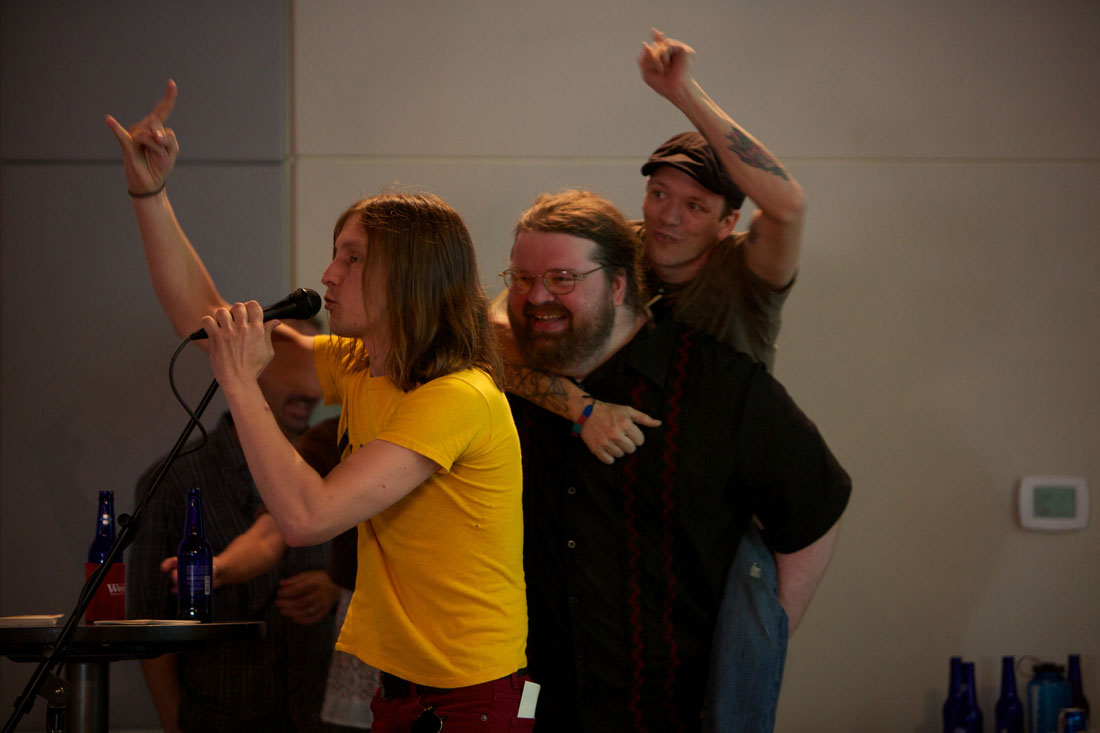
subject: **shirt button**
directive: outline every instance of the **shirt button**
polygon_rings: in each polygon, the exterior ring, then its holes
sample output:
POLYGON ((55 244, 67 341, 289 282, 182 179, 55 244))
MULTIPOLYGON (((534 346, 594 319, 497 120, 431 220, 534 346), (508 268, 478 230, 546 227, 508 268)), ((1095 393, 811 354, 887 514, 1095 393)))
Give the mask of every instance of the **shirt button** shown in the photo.
POLYGON ((576 493, 576 488, 571 486, 567 488, 567 494, 571 495, 575 495, 576 493))
POLYGON ((578 605, 579 601, 578 597, 574 596, 570 596, 568 599, 568 603, 573 606, 578 605))
POLYGON ((566 543, 568 548, 572 549, 576 547, 576 543, 572 540, 568 540, 566 543))

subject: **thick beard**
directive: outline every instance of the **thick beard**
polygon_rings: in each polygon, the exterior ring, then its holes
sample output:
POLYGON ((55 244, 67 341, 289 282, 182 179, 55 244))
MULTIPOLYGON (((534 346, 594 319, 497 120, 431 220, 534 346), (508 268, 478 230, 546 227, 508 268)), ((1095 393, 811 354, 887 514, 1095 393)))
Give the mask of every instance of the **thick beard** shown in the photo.
POLYGON ((527 308, 522 316, 515 316, 509 309, 509 317, 515 339, 529 366, 544 371, 566 373, 589 359, 598 352, 609 339, 613 329, 615 312, 612 302, 602 303, 578 326, 573 314, 562 307, 562 311, 570 315, 569 325, 564 331, 551 334, 532 332, 529 327, 527 308))

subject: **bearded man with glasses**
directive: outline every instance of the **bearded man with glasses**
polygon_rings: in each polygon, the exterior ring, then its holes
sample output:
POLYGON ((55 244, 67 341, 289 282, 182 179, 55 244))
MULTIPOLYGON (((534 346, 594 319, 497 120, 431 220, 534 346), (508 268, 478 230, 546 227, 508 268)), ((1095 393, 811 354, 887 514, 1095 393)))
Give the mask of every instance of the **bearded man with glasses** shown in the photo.
POLYGON ((815 428, 761 364, 670 317, 652 321, 646 308, 636 240, 628 224, 610 202, 586 191, 540 196, 518 222, 508 271, 508 316, 515 341, 528 364, 566 377, 591 398, 661 418, 644 447, 612 464, 601 463, 569 432, 569 421, 512 394, 509 399, 522 442, 525 568, 529 608, 528 667, 533 680, 542 685, 535 731, 701 731, 712 641, 728 575, 740 540, 758 515, 779 562, 779 591, 794 620, 802 615, 827 565, 851 483, 815 428))
MULTIPOLYGON (((694 50, 654 29, 651 43, 645 44, 638 62, 646 84, 681 110, 696 130, 675 135, 655 150, 640 171, 647 177, 641 222, 632 223, 644 255, 646 285, 655 297, 650 305, 656 319, 675 318, 773 368, 781 310, 791 290, 799 264, 805 203, 802 189, 778 159, 726 113, 702 89, 691 74, 694 50), (746 194, 758 208, 747 231, 734 232, 746 194)), ((754 526, 744 536, 728 578, 720 623, 716 629, 705 715, 707 729, 767 733, 773 729, 789 635, 800 622, 800 609, 780 598, 775 549, 767 546, 754 526)), ((493 301, 494 319, 505 345, 507 390, 573 422, 572 430, 599 460, 609 464, 640 449, 647 437, 643 430, 657 427, 659 420, 629 405, 599 400, 550 369, 538 369, 517 355, 505 324, 506 291, 493 301)))

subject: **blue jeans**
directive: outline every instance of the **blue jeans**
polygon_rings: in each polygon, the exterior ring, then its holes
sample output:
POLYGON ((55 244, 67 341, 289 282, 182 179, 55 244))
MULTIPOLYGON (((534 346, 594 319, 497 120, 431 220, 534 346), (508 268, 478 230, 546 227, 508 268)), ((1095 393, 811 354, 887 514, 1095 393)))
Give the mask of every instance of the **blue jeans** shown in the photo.
POLYGON ((704 706, 703 731, 726 733, 771 733, 774 727, 776 710, 784 667, 788 636, 788 618, 778 601, 776 568, 773 556, 754 524, 742 539, 728 574, 713 638, 709 675, 704 706))

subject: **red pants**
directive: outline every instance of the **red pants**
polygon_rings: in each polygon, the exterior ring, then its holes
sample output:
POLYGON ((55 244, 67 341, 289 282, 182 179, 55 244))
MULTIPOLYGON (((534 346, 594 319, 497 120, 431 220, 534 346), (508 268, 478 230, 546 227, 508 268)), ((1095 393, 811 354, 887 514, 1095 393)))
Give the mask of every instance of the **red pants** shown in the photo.
POLYGON ((519 704, 525 681, 530 680, 526 674, 516 673, 500 679, 471 686, 441 691, 430 689, 424 692, 409 684, 409 695, 386 697, 381 687, 375 694, 371 706, 373 716, 372 733, 408 733, 426 708, 433 707, 432 713, 443 721, 442 733, 508 733, 533 730, 534 718, 517 718, 519 704))

